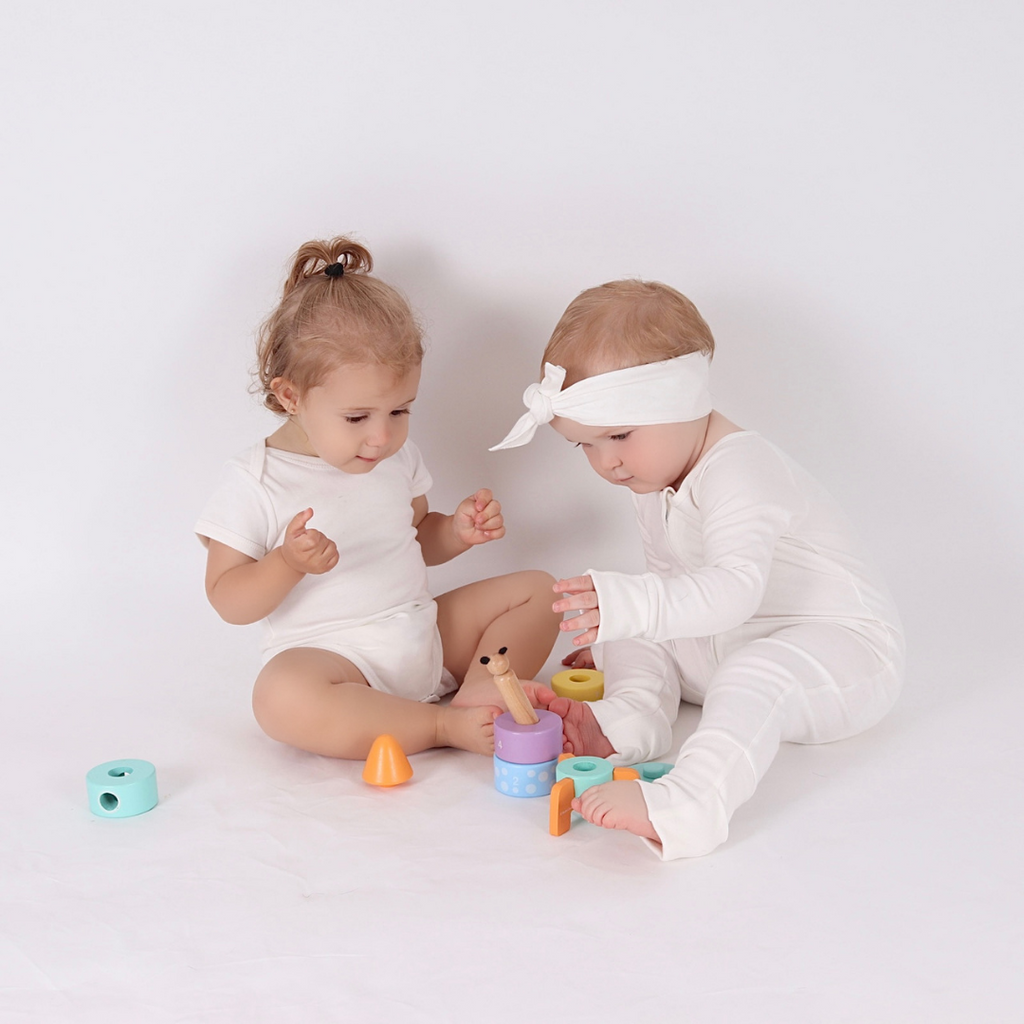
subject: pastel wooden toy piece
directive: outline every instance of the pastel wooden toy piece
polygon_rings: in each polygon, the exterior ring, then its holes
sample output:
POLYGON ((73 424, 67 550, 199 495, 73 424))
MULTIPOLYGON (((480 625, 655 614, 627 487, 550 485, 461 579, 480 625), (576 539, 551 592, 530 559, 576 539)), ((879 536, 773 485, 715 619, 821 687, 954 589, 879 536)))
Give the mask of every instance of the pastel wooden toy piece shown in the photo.
POLYGON ((157 805, 158 797, 155 766, 147 761, 136 759, 125 759, 103 763, 93 768, 86 775, 87 790, 90 810, 97 816, 122 818, 142 814, 157 805))
POLYGON ((494 724, 494 769, 495 787, 503 794, 516 797, 535 797, 548 795, 555 780, 555 766, 562 749, 562 718, 546 710, 536 711, 531 705, 506 656, 507 648, 502 647, 496 654, 479 659, 490 671, 509 710, 498 717, 494 724))
POLYGON ((672 770, 674 766, 672 763, 662 762, 647 762, 634 765, 632 767, 638 774, 640 781, 652 782, 666 774, 672 770))
POLYGON ((509 796, 527 798, 549 795, 555 780, 555 768, 557 762, 553 759, 541 763, 521 764, 505 761, 495 756, 494 761, 495 786, 499 792, 509 796))
POLYGON ((501 647, 497 654, 481 657, 481 661, 492 675, 503 700, 517 723, 525 725, 537 724, 538 717, 509 662, 506 655, 507 647, 501 647))
POLYGON ((412 777, 413 769, 399 742, 390 734, 383 734, 376 738, 370 749, 362 774, 363 781, 373 785, 388 787, 400 784, 412 777))
POLYGON ((520 724, 508 711, 496 718, 494 725, 495 752, 494 757, 495 787, 508 796, 531 797, 548 795, 555 780, 555 768, 562 749, 562 718, 551 712, 541 710, 536 712, 537 724, 520 724))
POLYGON ((556 782, 552 788, 550 796, 549 827, 550 834, 556 836, 565 834, 570 829, 572 812, 571 803, 575 796, 575 788, 573 780, 569 778, 564 778, 556 782))
POLYGON ((561 759, 556 768, 556 780, 568 778, 574 782, 575 796, 578 797, 589 788, 612 781, 614 769, 611 763, 606 759, 594 756, 577 756, 561 759))
POLYGON ((604 692, 604 680, 603 673, 594 669, 571 669, 556 673, 551 680, 551 689, 559 696, 581 701, 594 701, 602 699, 604 692))
POLYGON ((612 781, 638 780, 640 776, 634 767, 613 767, 609 761, 601 757, 561 755, 556 768, 557 780, 551 790, 549 810, 549 834, 556 836, 565 834, 570 828, 572 811, 571 804, 574 799, 593 786, 612 781))

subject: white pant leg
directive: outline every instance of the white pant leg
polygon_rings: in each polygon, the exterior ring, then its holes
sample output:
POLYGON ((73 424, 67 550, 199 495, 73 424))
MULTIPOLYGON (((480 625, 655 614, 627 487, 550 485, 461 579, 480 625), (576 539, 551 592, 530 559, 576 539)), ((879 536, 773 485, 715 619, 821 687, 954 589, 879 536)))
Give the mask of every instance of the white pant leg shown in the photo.
POLYGON ((879 652, 861 637, 839 625, 810 623, 789 627, 734 651, 714 671, 705 696, 701 722, 682 747, 673 771, 652 783, 641 784, 650 819, 663 844, 650 844, 665 860, 707 854, 727 838, 729 822, 734 811, 751 796, 773 760, 782 740, 806 743, 827 742, 855 735, 879 721, 889 711, 901 687, 903 663, 901 645, 879 652))
POLYGON ((653 759, 667 751, 672 745, 672 727, 678 715, 681 696, 681 671, 666 645, 647 640, 627 639, 602 644, 597 654, 605 681, 605 695, 602 700, 591 702, 590 706, 600 727, 617 752, 609 758, 614 764, 628 765, 653 759))

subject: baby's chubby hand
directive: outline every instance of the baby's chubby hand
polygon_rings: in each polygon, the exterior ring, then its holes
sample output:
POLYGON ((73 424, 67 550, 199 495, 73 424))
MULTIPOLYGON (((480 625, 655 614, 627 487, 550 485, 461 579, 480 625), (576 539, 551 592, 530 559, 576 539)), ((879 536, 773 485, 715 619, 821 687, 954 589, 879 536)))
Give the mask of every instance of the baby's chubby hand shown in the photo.
POLYGON ((339 559, 337 548, 334 542, 315 529, 306 529, 306 525, 314 513, 312 508, 308 508, 296 515, 289 524, 281 548, 282 557, 289 567, 304 574, 323 574, 335 567, 339 559))
POLYGON ((562 631, 586 630, 581 635, 573 639, 573 645, 580 646, 596 642, 600 620, 598 596, 594 588, 592 577, 587 575, 557 581, 553 586, 554 592, 569 595, 554 602, 551 609, 555 612, 580 611, 583 613, 559 624, 562 631))
POLYGON ((452 517, 452 525, 456 538, 463 544, 472 546, 499 539, 505 535, 505 529, 500 503, 494 499, 491 490, 483 488, 459 504, 452 517))

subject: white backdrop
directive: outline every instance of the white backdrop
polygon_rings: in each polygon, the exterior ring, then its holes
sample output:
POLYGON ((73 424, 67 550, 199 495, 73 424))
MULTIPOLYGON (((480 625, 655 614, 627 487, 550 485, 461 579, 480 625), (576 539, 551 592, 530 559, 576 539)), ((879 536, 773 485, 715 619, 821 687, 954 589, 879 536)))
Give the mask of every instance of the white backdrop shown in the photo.
MULTIPOLYGON (((382 277, 406 292, 428 328, 428 354, 412 430, 437 481, 431 506, 447 511, 479 485, 492 486, 507 510, 509 537, 433 572, 438 590, 489 574, 535 565, 561 576, 590 566, 639 569, 626 495, 599 481, 583 458, 549 430, 527 449, 488 454, 519 413, 546 339, 564 306, 582 289, 624 275, 668 281, 699 305, 718 343, 713 384, 719 408, 744 426, 760 430, 817 474, 848 508, 892 584, 909 633, 909 674, 904 701, 858 756, 886 810, 865 807, 866 822, 916 822, 921 854, 877 909, 925 878, 955 885, 944 927, 970 937, 971 956, 907 915, 897 947, 925 938, 916 963, 872 975, 868 955, 839 978, 788 980, 758 941, 737 955, 732 933, 719 935, 723 956, 747 955, 752 970, 689 1008, 712 1019, 761 1007, 756 993, 773 990, 781 1019, 801 1019, 788 995, 814 993, 815 1020, 861 1020, 851 1000, 867 975, 887 999, 870 1005, 873 1019, 1003 1019, 1013 983, 999 964, 1020 947, 1019 846, 1010 809, 1018 807, 1024 477, 1020 383, 1024 205, 1021 101, 1024 15, 1017 3, 123 3, 8 5, 2 16, 0 79, 4 97, 2 304, 8 406, 3 468, 3 755, 9 795, 10 885, 53 883, 0 917, 0 1007, 9 998, 9 1018, 290 1020, 244 1002, 253 982, 219 979, 224 1002, 188 1001, 206 982, 168 970, 173 959, 153 937, 145 974, 153 1004, 104 973, 103 957, 85 951, 136 919, 108 921, 110 933, 96 934, 85 896, 90 878, 111 854, 84 805, 80 776, 95 763, 123 755, 153 759, 183 808, 228 753, 239 779, 282 766, 320 778, 356 771, 321 760, 297 758, 262 740, 246 707, 256 659, 254 630, 228 627, 204 604, 202 552, 190 528, 225 459, 275 426, 248 391, 255 327, 276 301, 289 256, 304 239, 353 232, 370 246, 382 277), (66 850, 93 835, 89 856, 76 867, 66 850), (956 843, 934 863, 935 835, 956 843), (80 974, 103 977, 106 1000, 80 974)), ((604 870, 599 851, 635 863, 651 890, 617 926, 638 934, 662 920, 660 886, 687 912, 687 883, 623 837, 586 833, 597 921, 604 870)), ((789 820, 786 787, 773 790, 771 812, 730 845, 745 894, 766 868, 755 837, 787 830, 794 851, 817 842, 818 808, 789 820)), ((438 1011, 419 987, 393 1014, 368 1010, 383 988, 346 1003, 362 1020, 460 1020, 460 1002, 438 1011)), ((595 975, 613 994, 570 1004, 592 1020, 629 1001, 635 975, 595 975)), ((830 836, 826 854, 844 878, 854 863, 849 837, 830 836)), ((858 857, 874 856, 883 875, 889 836, 885 826, 858 857)), ((649 1019, 666 1020, 672 994, 659 988, 649 1019)), ((806 755, 844 766, 843 746, 806 755)), ((775 906, 757 928, 770 937, 783 908, 775 906)), ((126 849, 141 855, 152 838, 137 830, 126 849)), ((460 755, 429 755, 425 763, 463 765, 460 755)), ((848 777, 850 800, 863 797, 864 778, 848 777)))

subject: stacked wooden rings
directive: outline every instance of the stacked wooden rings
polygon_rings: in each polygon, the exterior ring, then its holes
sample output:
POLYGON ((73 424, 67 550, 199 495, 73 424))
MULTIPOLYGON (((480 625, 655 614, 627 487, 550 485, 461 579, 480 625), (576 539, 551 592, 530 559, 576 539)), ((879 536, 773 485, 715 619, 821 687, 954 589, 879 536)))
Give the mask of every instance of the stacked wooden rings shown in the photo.
POLYGON ((538 723, 534 724, 518 724, 508 711, 495 720, 494 738, 495 744, 494 767, 495 785, 499 792, 516 797, 536 797, 549 795, 555 779, 555 768, 562 750, 562 719, 552 712, 537 710, 538 723))

